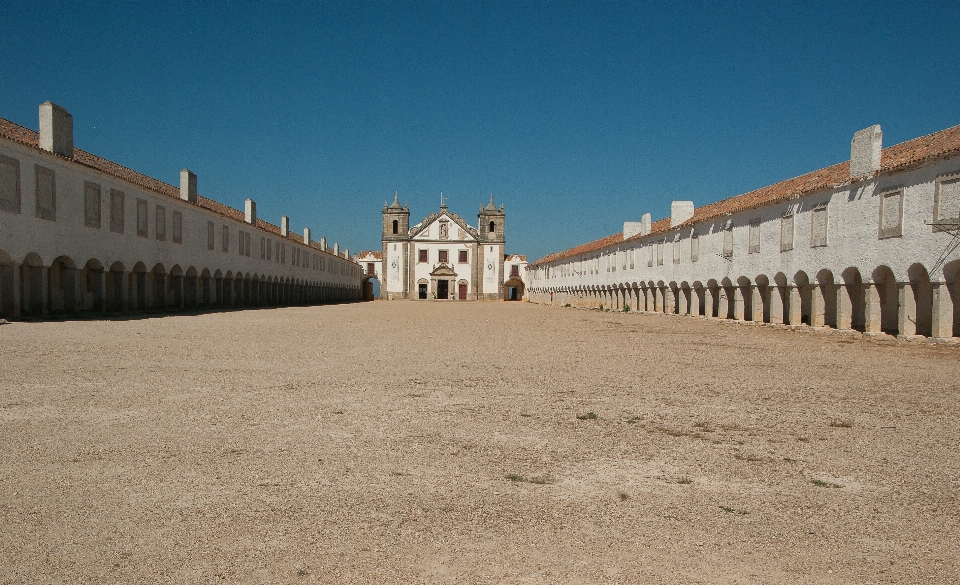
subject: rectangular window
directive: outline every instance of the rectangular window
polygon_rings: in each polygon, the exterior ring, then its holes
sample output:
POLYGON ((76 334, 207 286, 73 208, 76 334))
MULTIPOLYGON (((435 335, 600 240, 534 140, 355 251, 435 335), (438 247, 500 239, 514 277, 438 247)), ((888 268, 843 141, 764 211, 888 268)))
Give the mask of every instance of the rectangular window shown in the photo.
POLYGON ((664 243, 666 242, 661 241, 656 244, 657 248, 657 265, 659 266, 664 264, 664 243))
POLYGON ((265 237, 261 237, 260 242, 260 259, 266 259, 266 241, 265 237))
POLYGON ((155 238, 159 241, 164 241, 166 234, 165 230, 166 226, 165 206, 157 205, 155 211, 156 214, 155 219, 155 238))
MULTIPOLYGON (((940 223, 951 224, 952 228, 956 230, 956 225, 960 220, 960 172, 937 177, 935 188, 934 217, 935 224, 940 223)), ((943 229, 943 226, 935 226, 934 230, 943 229)))
POLYGON ((244 256, 244 230, 238 230, 238 255, 244 256))
POLYGON ((748 254, 760 253, 760 235, 761 219, 755 218, 750 221, 749 228, 749 243, 748 254))
POLYGON ((513 277, 519 277, 519 266, 517 265, 512 265, 511 268, 510 276, 513 277))
POLYGON ((251 235, 248 231, 244 233, 244 238, 245 256, 250 258, 251 254, 251 235))
POLYGON ((84 223, 86 227, 101 228, 101 189, 100 185, 90 182, 84 181, 84 223))
POLYGON ((697 262, 699 258, 699 235, 691 235, 691 251, 690 255, 691 259, 691 262, 697 262))
POLYGON ((722 254, 724 258, 731 258, 733 255, 733 228, 732 221, 728 221, 724 228, 723 250, 722 254))
POLYGON ((266 260, 270 261, 271 259, 272 261, 272 240, 267 240, 266 243, 266 260))
POLYGON ((222 252, 227 254, 229 251, 229 228, 226 224, 222 226, 221 244, 222 252))
POLYGON ((898 237, 902 235, 903 193, 902 187, 880 193, 880 209, 879 230, 878 237, 881 239, 891 237, 898 237))
POLYGON ((458 259, 459 263, 467 263, 468 261, 468 251, 466 250, 460 250, 458 254, 459 254, 458 259))
POLYGON ((285 255, 286 249, 285 243, 281 243, 279 251, 280 263, 285 265, 286 261, 285 255))
POLYGON ((636 250, 635 248, 631 248, 629 252, 629 266, 631 270, 635 269, 635 260, 636 250))
POLYGON ((125 196, 124 192, 114 189, 110 189, 110 231, 122 234, 124 233, 125 196))
POLYGON ((137 198, 137 233, 139 237, 148 237, 148 205, 146 200, 137 198))
POLYGON ((827 246, 827 231, 828 224, 827 203, 822 203, 815 206, 812 211, 811 224, 811 247, 822 247, 827 246))
POLYGON ((207 221, 207 246, 208 250, 214 250, 215 246, 215 226, 213 221, 207 221))
POLYGON ((673 243, 673 264, 679 264, 681 260, 681 241, 678 236, 673 243))
POLYGON ((419 251, 418 249, 418 262, 420 263, 424 263, 428 262, 428 250, 424 249, 420 249, 419 251))
POLYGON ((650 244, 647 245, 648 251, 648 264, 647 262, 648 267, 652 267, 654 264, 654 245, 650 244))
POLYGON ((56 188, 55 175, 54 171, 40 166, 35 166, 36 184, 36 202, 35 213, 37 218, 56 221, 56 188))
POLYGON ((7 156, 0 155, 0 210, 17 214, 21 213, 20 169, 20 165, 18 160, 7 156))
POLYGON ((781 218, 781 244, 780 246, 781 252, 793 250, 794 244, 794 215, 792 210, 788 210, 781 218))
POLYGON ((172 232, 173 230, 172 238, 173 242, 178 244, 182 243, 182 212, 178 211, 172 211, 172 232))

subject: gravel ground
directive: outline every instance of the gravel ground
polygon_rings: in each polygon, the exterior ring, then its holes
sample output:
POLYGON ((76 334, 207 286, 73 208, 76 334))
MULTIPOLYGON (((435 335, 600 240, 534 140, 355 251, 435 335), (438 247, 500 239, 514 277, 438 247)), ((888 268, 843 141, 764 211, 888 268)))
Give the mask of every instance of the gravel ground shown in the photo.
POLYGON ((107 321, 12 323, 0 328, 0 583, 960 583, 960 346, 657 315, 621 314, 512 303, 379 302, 352 305, 278 309, 107 321))

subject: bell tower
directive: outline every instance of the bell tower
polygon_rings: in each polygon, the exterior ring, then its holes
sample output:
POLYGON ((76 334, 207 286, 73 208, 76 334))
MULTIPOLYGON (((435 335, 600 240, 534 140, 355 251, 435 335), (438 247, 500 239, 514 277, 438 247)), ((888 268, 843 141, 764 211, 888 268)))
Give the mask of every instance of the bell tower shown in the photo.
POLYGON ((397 192, 395 195, 394 202, 388 206, 385 202, 382 212, 382 267, 381 298, 388 299, 407 298, 409 291, 408 273, 409 265, 409 219, 410 213, 408 207, 400 205, 397 192))
POLYGON ((388 206, 385 204, 382 212, 383 222, 382 240, 400 240, 406 238, 409 230, 409 219, 410 213, 408 207, 399 205, 398 197, 398 193, 395 193, 395 198, 393 203, 388 206))
POLYGON ((480 263, 477 267, 478 279, 481 283, 482 298, 489 300, 503 299, 505 232, 505 214, 503 206, 496 207, 492 193, 487 207, 481 207, 478 213, 478 259, 480 263))

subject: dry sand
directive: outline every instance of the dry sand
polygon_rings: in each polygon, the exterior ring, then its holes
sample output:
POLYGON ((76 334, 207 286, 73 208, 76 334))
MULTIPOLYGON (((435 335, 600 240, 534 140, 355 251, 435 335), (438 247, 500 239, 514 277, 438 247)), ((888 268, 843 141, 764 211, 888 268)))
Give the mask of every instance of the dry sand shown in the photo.
POLYGON ((620 314, 516 304, 396 301, 107 321, 16 323, 0 326, 0 583, 960 583, 960 347, 655 315, 620 314))

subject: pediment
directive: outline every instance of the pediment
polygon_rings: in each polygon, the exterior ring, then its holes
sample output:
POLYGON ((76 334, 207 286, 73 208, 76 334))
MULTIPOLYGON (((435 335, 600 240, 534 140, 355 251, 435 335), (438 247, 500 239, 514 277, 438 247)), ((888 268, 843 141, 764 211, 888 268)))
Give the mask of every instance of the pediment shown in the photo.
POLYGON ((479 235, 475 229, 469 226, 462 217, 445 209, 441 209, 440 211, 429 215, 413 228, 411 237, 420 240, 447 241, 479 241, 479 235), (446 224, 446 229, 441 228, 446 224))
POLYGON ((430 276, 443 277, 456 277, 457 273, 453 270, 451 266, 442 263, 435 266, 434 270, 430 274, 430 276))

